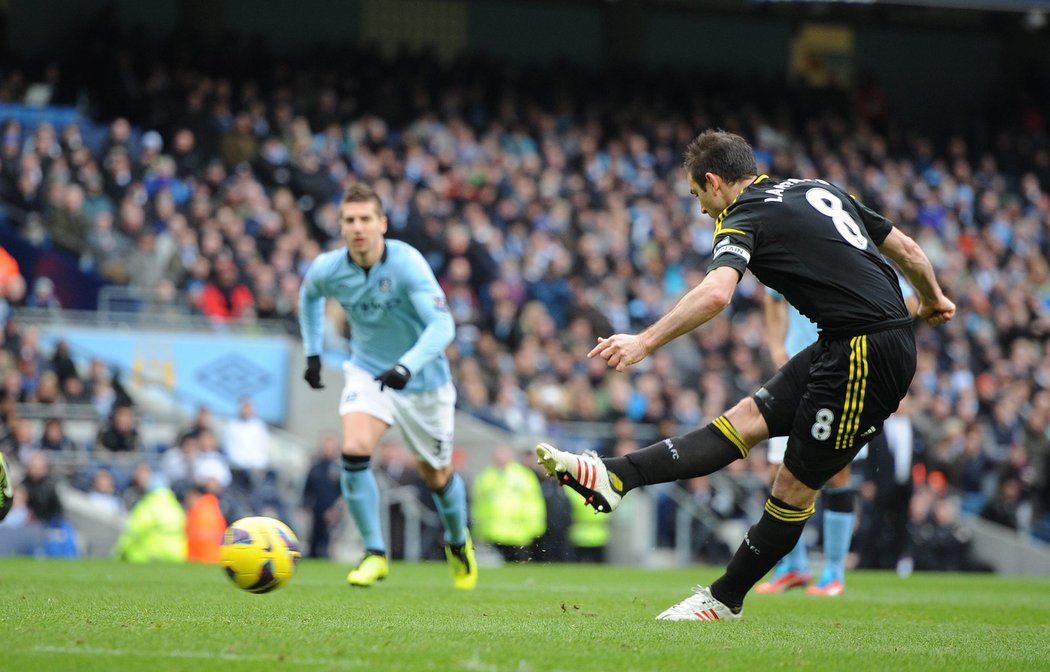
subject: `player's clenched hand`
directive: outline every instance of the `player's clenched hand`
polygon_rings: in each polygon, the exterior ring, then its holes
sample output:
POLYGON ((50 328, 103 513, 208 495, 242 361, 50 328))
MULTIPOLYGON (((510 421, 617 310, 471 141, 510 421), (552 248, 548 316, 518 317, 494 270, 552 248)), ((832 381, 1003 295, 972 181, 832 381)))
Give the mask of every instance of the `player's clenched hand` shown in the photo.
POLYGON ((380 391, 387 387, 396 390, 402 390, 407 384, 411 376, 410 372, 404 365, 398 364, 375 377, 374 380, 380 382, 380 391))
POLYGON ((306 382, 314 389, 321 389, 325 386, 321 381, 321 366, 320 357, 316 355, 307 356, 307 367, 303 377, 306 382))
POLYGON ((916 312, 917 316, 923 319, 932 326, 938 326, 944 324, 953 318, 956 310, 955 304, 945 296, 941 295, 936 302, 928 303, 922 300, 916 312))
POLYGON ((607 338, 598 337, 598 344, 588 354, 588 358, 600 357, 606 361, 609 367, 621 372, 630 366, 644 359, 649 353, 647 349, 638 335, 624 334, 617 334, 607 338))

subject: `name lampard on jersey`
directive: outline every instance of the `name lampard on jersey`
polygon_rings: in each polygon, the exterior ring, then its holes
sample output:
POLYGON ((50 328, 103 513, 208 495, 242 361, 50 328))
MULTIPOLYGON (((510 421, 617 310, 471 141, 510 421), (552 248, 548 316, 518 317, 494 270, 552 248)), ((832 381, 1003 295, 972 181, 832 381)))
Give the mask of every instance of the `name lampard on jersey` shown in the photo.
POLYGON ((366 301, 350 304, 349 309, 354 312, 369 314, 376 311, 385 311, 393 309, 401 305, 403 299, 397 298, 393 298, 385 301, 366 301))
POLYGON ((783 191, 800 183, 813 182, 828 186, 832 186, 827 181, 820 179, 791 178, 772 186, 772 188, 763 191, 773 197, 764 199, 764 202, 783 202, 783 191))

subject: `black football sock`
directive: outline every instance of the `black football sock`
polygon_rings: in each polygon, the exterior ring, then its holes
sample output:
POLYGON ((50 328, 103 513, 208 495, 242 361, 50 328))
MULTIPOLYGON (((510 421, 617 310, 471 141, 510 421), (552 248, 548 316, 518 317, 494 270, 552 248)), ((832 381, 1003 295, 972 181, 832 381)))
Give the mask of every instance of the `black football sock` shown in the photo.
POLYGON ((774 497, 769 497, 763 516, 746 534, 742 543, 730 561, 724 574, 710 586, 712 596, 727 606, 735 613, 739 613, 747 592, 783 557, 795 547, 802 533, 806 520, 813 514, 814 508, 801 509, 790 505, 774 497))
POLYGON ((723 415, 707 426, 680 436, 666 439, 621 457, 607 458, 603 460, 606 467, 620 478, 623 484, 622 494, 640 486, 691 478, 710 474, 747 455, 749 448, 729 421, 723 415))

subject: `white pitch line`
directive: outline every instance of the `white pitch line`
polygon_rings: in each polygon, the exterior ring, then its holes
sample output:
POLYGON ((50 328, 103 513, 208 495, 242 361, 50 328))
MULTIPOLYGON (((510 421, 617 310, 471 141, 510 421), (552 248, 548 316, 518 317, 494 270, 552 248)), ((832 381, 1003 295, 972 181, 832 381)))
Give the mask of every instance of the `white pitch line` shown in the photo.
POLYGON ((284 658, 278 658, 272 655, 240 654, 225 652, 185 651, 140 651, 124 649, 108 649, 89 647, 39 645, 32 648, 35 653, 46 653, 72 655, 134 657, 202 659, 215 659, 231 661, 263 661, 284 664, 307 666, 334 666, 350 668, 365 665, 364 661, 356 660, 347 660, 284 658))

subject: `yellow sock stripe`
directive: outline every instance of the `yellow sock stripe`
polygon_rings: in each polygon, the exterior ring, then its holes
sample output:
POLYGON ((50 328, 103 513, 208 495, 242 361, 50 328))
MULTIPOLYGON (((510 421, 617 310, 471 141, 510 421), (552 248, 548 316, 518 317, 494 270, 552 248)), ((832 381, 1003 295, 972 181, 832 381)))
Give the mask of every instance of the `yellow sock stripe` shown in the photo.
POLYGON ((850 364, 843 409, 839 419, 838 430, 835 443, 835 449, 841 449, 846 432, 847 425, 849 424, 849 415, 852 405, 852 400, 858 363, 858 353, 856 347, 857 339, 856 337, 851 340, 851 344, 850 364))
POLYGON ((813 515, 815 509, 815 505, 811 505, 807 508, 802 510, 790 509, 778 506, 768 499, 765 505, 765 511, 775 518, 784 522, 794 523, 803 522, 813 515))
POLYGON ((742 458, 746 458, 748 454, 749 449, 735 428, 727 418, 723 415, 715 419, 712 423, 741 453, 742 458))

